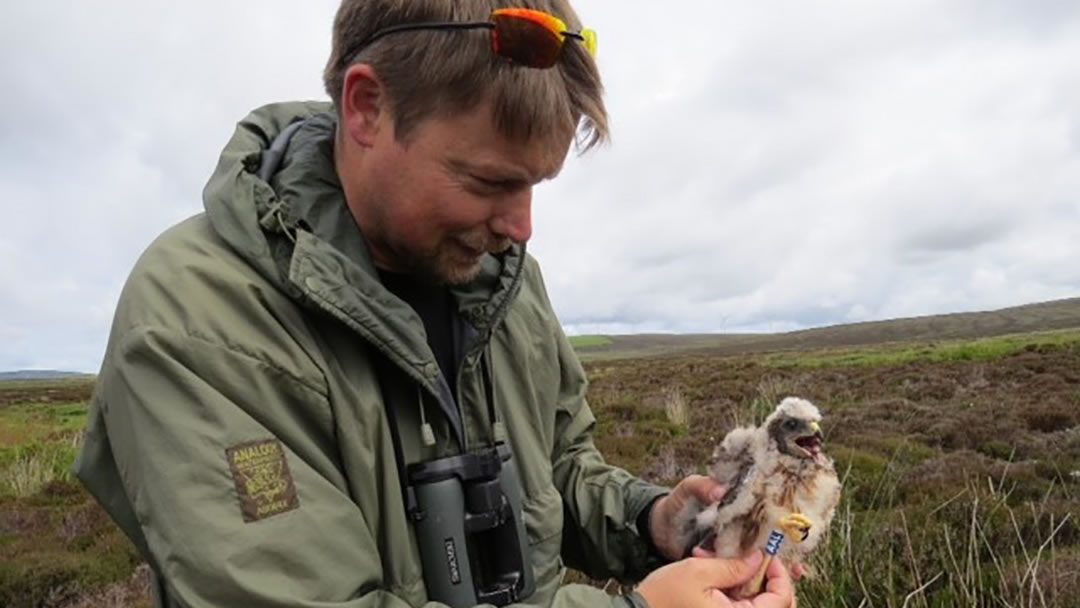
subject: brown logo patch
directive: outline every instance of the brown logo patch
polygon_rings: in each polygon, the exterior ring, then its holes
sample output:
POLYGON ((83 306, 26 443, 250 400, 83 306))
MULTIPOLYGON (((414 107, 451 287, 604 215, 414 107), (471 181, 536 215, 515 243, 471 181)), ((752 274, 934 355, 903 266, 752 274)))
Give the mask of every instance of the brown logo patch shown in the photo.
POLYGON ((235 484, 244 521, 250 523, 299 508, 299 503, 296 488, 287 463, 285 454, 280 442, 276 440, 266 440, 238 445, 227 449, 226 454, 235 484))

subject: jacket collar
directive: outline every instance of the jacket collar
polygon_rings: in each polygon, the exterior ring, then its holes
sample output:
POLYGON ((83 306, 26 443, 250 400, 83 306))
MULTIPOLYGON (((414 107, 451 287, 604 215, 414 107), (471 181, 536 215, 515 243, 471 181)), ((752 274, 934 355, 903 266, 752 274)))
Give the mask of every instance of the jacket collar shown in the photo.
MULTIPOLYGON (((337 119, 330 104, 292 103, 261 107, 242 121, 222 154, 217 168, 203 194, 208 216, 216 231, 265 278, 296 298, 330 313, 366 339, 442 401, 453 402, 423 333, 422 324, 413 310, 381 285, 362 235, 349 212, 333 163, 333 141, 337 119), (274 157, 270 150, 282 151, 277 169, 268 171, 269 182, 259 177, 261 163, 274 157), (279 138, 291 124, 303 122, 279 138)), ((525 254, 524 246, 515 246, 501 256, 486 256, 479 276, 469 284, 451 289, 463 319, 471 326, 478 347, 486 343, 520 290, 525 254)))

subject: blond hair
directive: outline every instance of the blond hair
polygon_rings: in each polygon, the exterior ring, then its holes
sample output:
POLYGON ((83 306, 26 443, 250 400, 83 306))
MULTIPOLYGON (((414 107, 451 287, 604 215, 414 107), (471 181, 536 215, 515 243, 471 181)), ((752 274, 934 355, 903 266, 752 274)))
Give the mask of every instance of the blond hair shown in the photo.
POLYGON ((415 22, 485 21, 495 8, 514 7, 539 9, 558 16, 572 32, 582 29, 578 17, 566 0, 529 0, 510 2, 503 0, 342 0, 333 25, 332 51, 324 72, 324 85, 335 105, 340 108, 344 76, 349 66, 360 63, 370 64, 386 89, 398 139, 405 139, 423 119, 466 111, 489 98, 493 102, 495 127, 506 137, 519 141, 565 141, 575 134, 582 153, 608 137, 608 126, 599 71, 591 55, 576 41, 568 40, 557 65, 550 69, 536 69, 512 65, 492 53, 489 30, 416 30, 389 34, 362 48, 357 48, 375 32, 390 26, 415 22))

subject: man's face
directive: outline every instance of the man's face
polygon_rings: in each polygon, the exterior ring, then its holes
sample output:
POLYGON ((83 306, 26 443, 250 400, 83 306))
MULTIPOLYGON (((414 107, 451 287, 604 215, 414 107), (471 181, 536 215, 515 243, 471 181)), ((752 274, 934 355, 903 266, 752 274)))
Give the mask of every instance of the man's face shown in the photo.
POLYGON ((483 255, 505 251, 513 242, 524 243, 531 235, 531 197, 533 185, 555 175, 562 166, 570 141, 541 144, 509 141, 494 128, 490 104, 481 104, 472 111, 446 118, 432 117, 417 125, 405 142, 396 141, 390 117, 384 114, 380 128, 371 146, 364 150, 363 183, 357 184, 358 201, 349 201, 379 268, 413 274, 444 284, 462 284, 477 276, 483 255))

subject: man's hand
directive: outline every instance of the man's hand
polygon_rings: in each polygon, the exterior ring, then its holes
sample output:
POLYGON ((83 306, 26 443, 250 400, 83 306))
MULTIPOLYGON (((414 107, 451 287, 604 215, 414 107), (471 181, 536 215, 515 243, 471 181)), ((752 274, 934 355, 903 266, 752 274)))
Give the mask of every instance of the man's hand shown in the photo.
POLYGON ((723 590, 736 588, 749 580, 761 564, 764 555, 759 551, 754 551, 746 559, 732 560, 709 558, 689 558, 670 564, 651 573, 636 589, 652 608, 791 608, 793 600, 792 583, 786 571, 777 560, 773 560, 767 572, 766 591, 752 598, 735 601, 725 594, 723 590))
MULTIPOLYGON (((794 582, 798 582, 810 572, 807 566, 802 563, 796 563, 791 566, 789 573, 794 582)), ((692 556, 700 558, 714 558, 717 556, 714 552, 703 549, 699 547, 694 547, 692 551, 692 556)))
POLYGON ((677 522, 676 518, 691 499, 696 498, 702 505, 709 505, 720 501, 728 489, 707 476, 691 475, 680 482, 672 492, 655 503, 649 516, 649 531, 654 544, 662 555, 671 560, 682 559, 685 547, 678 546, 679 528, 684 522, 677 522))

